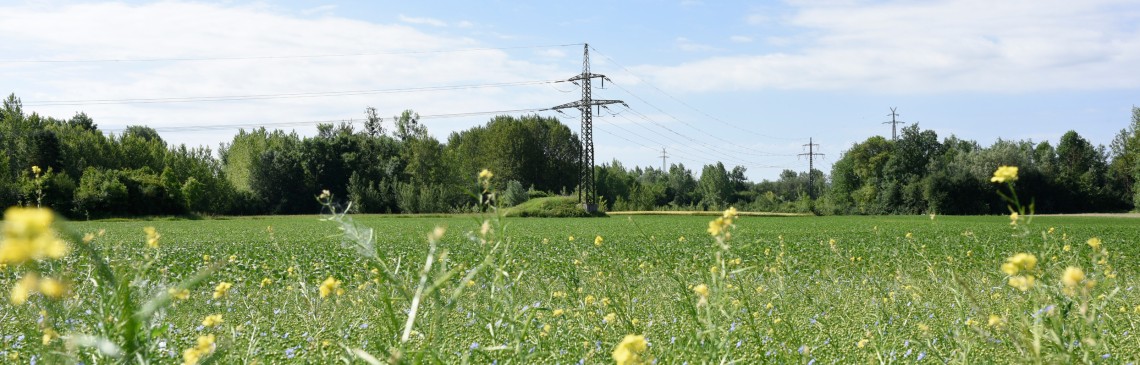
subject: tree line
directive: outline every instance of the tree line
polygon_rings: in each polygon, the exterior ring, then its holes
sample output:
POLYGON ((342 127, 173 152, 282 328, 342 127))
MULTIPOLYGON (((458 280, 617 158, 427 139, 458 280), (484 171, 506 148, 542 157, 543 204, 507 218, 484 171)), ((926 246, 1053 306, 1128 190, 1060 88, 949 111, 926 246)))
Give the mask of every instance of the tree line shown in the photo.
MULTIPOLYGON (((264 128, 241 130, 215 152, 208 147, 171 146, 153 128, 132 125, 119 134, 104 134, 91 117, 81 112, 66 120, 25 113, 18 97, 9 95, 0 111, 0 205, 44 205, 74 218, 196 214, 219 215, 292 214, 319 212, 314 195, 325 189, 360 213, 466 212, 477 208, 475 173, 485 168, 494 171, 499 203, 513 205, 535 197, 575 194, 578 182, 580 138, 556 118, 536 116, 496 116, 483 125, 450 134, 445 142, 431 136, 416 113, 409 110, 386 120, 368 107, 362 129, 350 124, 320 124, 314 137, 264 128)), ((1117 134, 1109 148, 1093 145, 1074 131, 1066 133, 1055 148, 1047 142, 999 140, 988 147, 952 136, 939 140, 935 132, 911 125, 895 141, 876 136, 856 144, 842 154, 829 175, 819 170, 804 172, 784 170, 775 181, 749 182, 745 168, 717 163, 702 166, 698 175, 681 163, 664 170, 651 167, 626 169, 618 160, 595 166, 596 186, 604 210, 719 210, 730 206, 753 211, 814 212, 820 214, 982 214, 1006 212, 987 179, 998 164, 1020 166, 1019 190, 1027 197, 1034 197, 1037 212, 1117 211, 1133 209, 1140 201, 1140 109, 1134 108, 1131 123, 1117 134)))

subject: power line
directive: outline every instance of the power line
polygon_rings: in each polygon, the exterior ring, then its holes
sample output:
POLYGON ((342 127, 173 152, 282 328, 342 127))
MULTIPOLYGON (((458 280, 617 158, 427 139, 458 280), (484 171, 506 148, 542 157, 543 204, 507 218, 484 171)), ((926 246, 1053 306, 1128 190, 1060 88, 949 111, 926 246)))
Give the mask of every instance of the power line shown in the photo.
POLYGON ((722 120, 681 100, 659 88, 644 78, 625 67, 617 62, 612 58, 594 48, 595 52, 637 79, 641 82, 647 85, 680 104, 685 106, 711 119, 720 123, 757 136, 774 139, 787 140, 795 140, 800 138, 776 137, 759 133, 722 120))
POLYGON ((128 104, 177 103, 257 100, 307 98, 341 96, 367 95, 397 93, 444 91, 513 86, 519 86, 549 84, 564 82, 563 80, 535 80, 513 82, 482 84, 455 85, 384 89, 295 93, 238 95, 183 97, 145 98, 69 100, 45 101, 35 101, 24 103, 25 106, 58 106, 81 105, 128 104))
POLYGON ((296 59, 319 58, 354 57, 388 55, 450 53, 521 49, 550 48, 582 45, 582 43, 574 43, 570 44, 502 47, 487 47, 456 49, 426 50, 417 50, 336 54, 302 55, 241 56, 221 57, 185 57, 163 58, 115 58, 93 59, 16 59, 0 60, 0 63, 96 63, 119 62, 178 62, 256 60, 296 59))
MULTIPOLYGON (((737 153, 753 154, 763 156, 781 156, 781 155, 754 149, 750 147, 742 146, 720 137, 707 132, 705 129, 698 128, 672 115, 658 107, 652 104, 616 83, 612 83, 622 90, 651 107, 655 109, 659 112, 668 116, 672 119, 685 125, 701 133, 737 148, 737 153), (751 150, 758 153, 751 153, 741 150, 751 150)), ((783 156, 791 156, 789 155, 782 155, 783 156)))
MULTIPOLYGON (((243 128, 272 127, 305 126, 310 125, 334 123, 350 123, 363 122, 363 119, 355 119, 348 118, 344 119, 318 120, 286 122, 266 123, 221 124, 161 127, 153 128, 158 132, 172 133, 179 132, 189 132, 215 130, 222 130, 243 128)), ((549 109, 516 109, 473 112, 427 115, 419 115, 420 119, 439 119, 465 117, 494 114, 506 114, 536 112, 548 110, 549 109)), ((125 131, 126 127, 121 128, 103 129, 108 132, 118 132, 125 131)))

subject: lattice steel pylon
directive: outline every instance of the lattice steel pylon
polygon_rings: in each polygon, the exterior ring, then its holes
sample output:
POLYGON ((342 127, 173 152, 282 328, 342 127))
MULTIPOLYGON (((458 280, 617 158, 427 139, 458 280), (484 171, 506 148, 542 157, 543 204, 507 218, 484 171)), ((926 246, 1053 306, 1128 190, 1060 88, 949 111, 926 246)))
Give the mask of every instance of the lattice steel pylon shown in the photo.
POLYGON ((581 100, 559 105, 551 108, 553 110, 576 108, 581 112, 581 147, 579 165, 580 169, 579 180, 579 201, 587 212, 597 212, 597 200, 594 176, 594 149, 592 127, 592 107, 597 106, 600 110, 601 106, 612 104, 621 104, 628 107, 626 103, 620 100, 595 100, 592 96, 592 79, 599 78, 604 86, 604 81, 609 78, 603 75, 591 73, 590 68, 588 44, 584 44, 583 65, 582 73, 566 80, 580 85, 582 91, 582 96, 581 100))

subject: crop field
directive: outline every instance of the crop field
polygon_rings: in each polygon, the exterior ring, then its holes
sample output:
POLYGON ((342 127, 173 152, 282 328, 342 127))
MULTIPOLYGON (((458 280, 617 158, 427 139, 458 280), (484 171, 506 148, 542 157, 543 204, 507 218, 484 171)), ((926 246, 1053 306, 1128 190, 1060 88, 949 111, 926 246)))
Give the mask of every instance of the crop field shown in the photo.
POLYGON ((63 222, 58 229, 90 240, 61 258, 6 265, 0 272, 0 287, 7 293, 36 271, 42 284, 17 306, 15 297, 0 304, 0 355, 5 363, 105 363, 132 350, 139 359, 155 363, 214 362, 221 363, 496 363, 501 364, 656 363, 1128 363, 1140 360, 1140 296, 1136 289, 1140 220, 1102 217, 1020 217, 1015 221, 1003 216, 771 217, 740 216, 712 227, 708 216, 617 216, 606 218, 387 217, 350 215, 333 217, 303 216, 202 220, 63 222), (42 283, 57 277, 64 287, 62 295, 42 283), (97 265, 96 253, 109 265, 97 265))

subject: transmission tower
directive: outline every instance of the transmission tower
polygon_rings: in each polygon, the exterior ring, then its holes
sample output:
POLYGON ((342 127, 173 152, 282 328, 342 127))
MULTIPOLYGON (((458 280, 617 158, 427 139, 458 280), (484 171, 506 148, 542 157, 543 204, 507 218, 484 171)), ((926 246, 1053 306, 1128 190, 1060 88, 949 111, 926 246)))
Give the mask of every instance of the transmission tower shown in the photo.
POLYGON ((597 204, 594 174, 594 148, 592 130, 592 107, 597 106, 599 114, 602 106, 612 104, 620 104, 629 106, 620 100, 595 100, 592 96, 592 79, 597 78, 601 79, 602 87, 607 77, 601 74, 590 73, 589 52, 589 45, 584 43, 583 66, 582 73, 567 80, 579 85, 582 90, 581 100, 559 105, 551 108, 553 110, 576 108, 581 112, 581 125, 582 149, 580 154, 579 195, 579 201, 587 212, 596 212, 597 204))
POLYGON ((891 121, 885 122, 883 124, 892 124, 892 141, 897 140, 897 124, 905 124, 905 122, 899 121, 895 118, 900 115, 896 113, 896 107, 891 107, 891 113, 886 116, 892 117, 891 121))
POLYGON ((809 197, 813 199, 815 198, 813 190, 814 184, 814 180, 812 171, 814 171, 814 156, 825 156, 821 153, 815 153, 814 149, 820 145, 813 143, 812 138, 809 138, 809 143, 804 145, 803 146, 808 148, 808 152, 799 154, 798 156, 808 156, 809 160, 808 183, 808 193, 809 197))
POLYGON ((660 157, 662 158, 662 171, 666 173, 666 159, 669 157, 666 152, 666 150, 663 146, 661 153, 662 153, 660 157))

